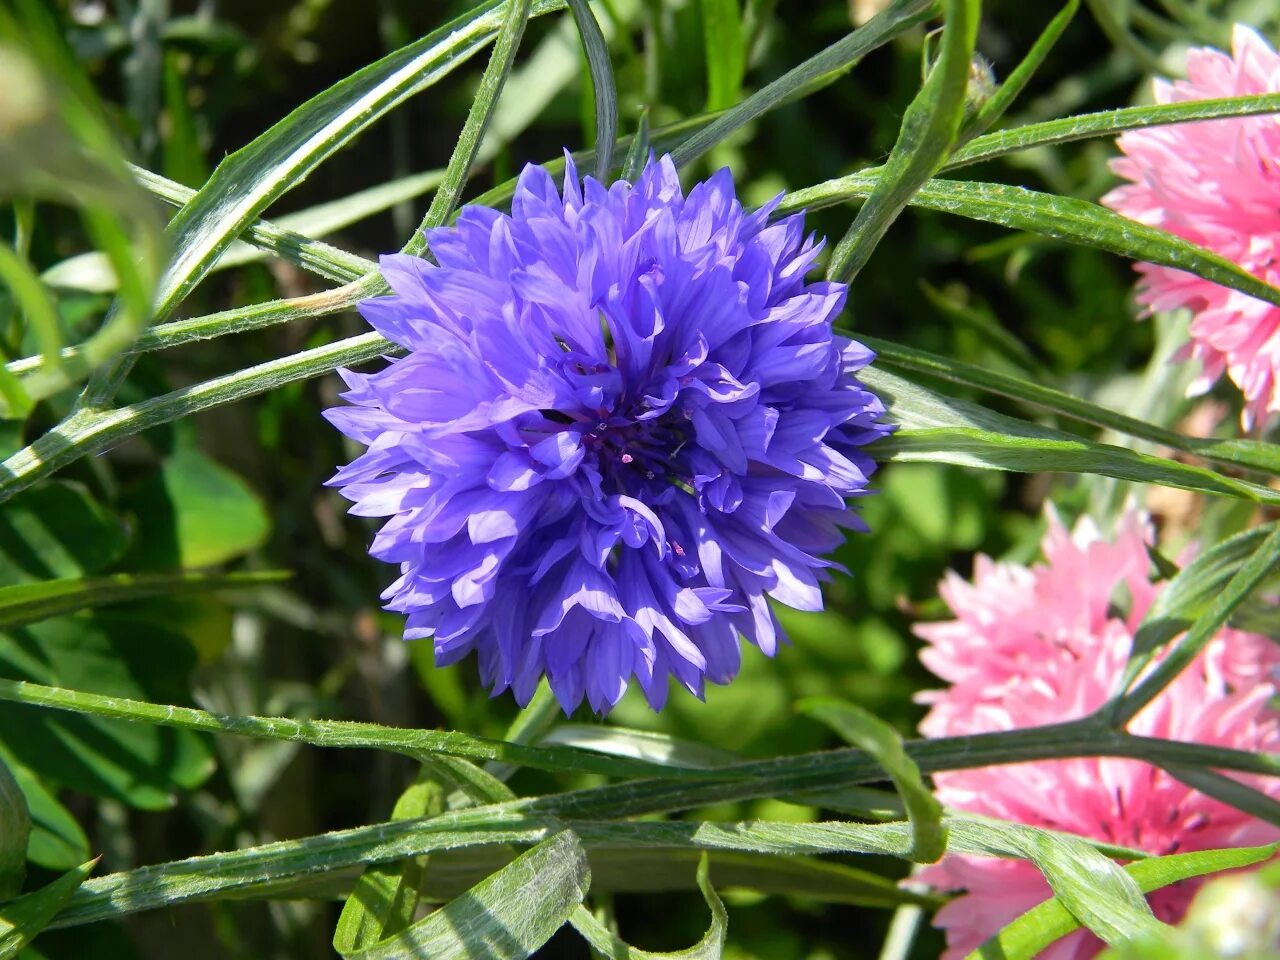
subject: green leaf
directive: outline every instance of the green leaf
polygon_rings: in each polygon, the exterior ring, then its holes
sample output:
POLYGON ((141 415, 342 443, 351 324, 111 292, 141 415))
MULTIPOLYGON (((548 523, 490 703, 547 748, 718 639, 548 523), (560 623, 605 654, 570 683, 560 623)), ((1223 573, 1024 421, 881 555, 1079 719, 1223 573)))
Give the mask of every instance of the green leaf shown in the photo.
MULTIPOLYGON (((340 954, 348 954, 399 933, 410 926, 419 903, 427 868, 427 857, 416 857, 394 864, 372 866, 365 870, 345 902, 333 938, 333 948, 340 954)), ((396 821, 435 816, 445 810, 445 791, 437 781, 428 775, 421 775, 398 799, 390 819, 396 821)))
POLYGON ((912 848, 908 855, 915 862, 934 863, 946 852, 947 834, 942 824, 943 808, 923 782, 918 767, 904 751, 902 738, 892 727, 872 714, 852 704, 831 697, 815 697, 802 700, 795 706, 798 711, 828 726, 843 739, 871 755, 889 774, 904 804, 912 830, 912 848))
POLYGON ((794 68, 726 111, 712 122, 670 151, 673 161, 679 169, 687 166, 736 131, 816 83, 838 76, 858 62, 861 58, 932 16, 935 3, 931 0, 895 0, 866 24, 794 68))
POLYGON ((36 775, 4 750, 0 743, 0 758, 6 762, 25 797, 32 823, 32 829, 26 854, 29 861, 47 869, 60 872, 68 870, 90 858, 89 843, 78 822, 36 775))
MULTIPOLYGON (((4 702, 0 707, 0 742, 20 763, 59 783, 85 793, 115 798, 139 808, 158 810, 173 806, 175 792, 200 785, 212 772, 213 760, 206 741, 190 732, 161 729, 153 725, 121 723, 90 717, 63 715, 4 702)), ((68 684, 94 691, 105 698, 139 696, 178 702, 187 696, 188 676, 195 663, 195 654, 185 636, 132 618, 95 615, 51 619, 0 635, 0 676, 68 684)))
POLYGON ((1085 840, 1065 833, 1044 831, 1019 824, 984 818, 967 817, 957 820, 947 819, 951 834, 951 851, 1001 857, 1015 856, 1030 860, 1043 874, 1057 898, 1085 925, 1106 942, 1111 943, 1160 931, 1165 926, 1155 919, 1137 884, 1124 870, 1085 840))
MULTIPOLYGON (((35 683, 0 679, 0 701, 47 707, 104 718, 144 721, 133 726, 147 730, 153 725, 205 732, 221 732, 263 739, 307 742, 318 746, 381 749, 420 759, 431 753, 478 760, 496 760, 560 772, 587 772, 619 777, 647 775, 675 779, 696 779, 708 777, 709 773, 563 747, 534 747, 474 736, 459 732, 400 728, 359 722, 219 715, 192 708, 129 699, 122 695, 103 696, 89 691, 95 684, 85 682, 81 690, 59 689, 35 683)), ((45 629, 43 623, 26 629, 45 629)))
POLYGON ((591 879, 586 856, 577 837, 567 829, 545 840, 462 895, 394 937, 367 948, 342 955, 349 960, 389 960, 408 957, 429 957, 438 960, 484 957, 499 960, 521 960, 532 955, 569 919, 583 900, 591 879))
MULTIPOLYGON (((10 109, 0 154, 3 193, 54 201, 76 207, 88 238, 103 251, 120 280, 119 304, 71 357, 65 357, 54 347, 52 303, 25 266, 9 258, 5 270, 27 309, 27 319, 39 329, 45 365, 23 381, 20 390, 34 400, 49 397, 81 381, 129 345, 148 320, 152 293, 164 256, 160 222, 146 197, 129 176, 121 147, 97 97, 75 56, 66 48, 58 21, 45 4, 26 0, 0 9, 0 33, 9 47, 3 62, 3 88, 23 91, 17 107, 10 109)), ((13 385, 7 383, 5 393, 13 394, 13 385)))
MULTIPOLYGON (((1280 306, 1280 292, 1225 258, 1170 233, 1136 222, 1088 201, 1001 184, 935 179, 922 186, 911 199, 911 205, 990 223, 1080 245, 1098 248, 1121 256, 1185 271, 1280 306)), ((803 208, 818 209, 841 201, 871 196, 879 179, 879 170, 870 170, 789 194, 778 208, 783 213, 803 208)))
POLYGON ((1198 554, 1168 582, 1153 600, 1137 629, 1129 660, 1119 686, 1120 690, 1125 690, 1150 662, 1153 655, 1158 649, 1182 633, 1204 614, 1248 560, 1256 554, 1271 532, 1270 526, 1253 528, 1235 535, 1198 554))
POLYGON ((157 596, 168 596, 218 590, 243 588, 287 579, 290 575, 286 570, 222 575, 193 573, 173 574, 118 574, 91 579, 71 578, 0 587, 0 629, 9 629, 82 610, 157 596))
POLYGON ((558 744, 670 766, 698 769, 713 769, 739 763, 742 758, 735 753, 698 742, 677 738, 663 733, 618 727, 580 724, 561 724, 540 740, 544 744, 558 744))
POLYGON ((634 182, 643 170, 647 162, 650 150, 649 123, 649 111, 647 107, 642 110, 636 132, 626 153, 620 175, 622 179, 634 182))
POLYGON ((1280 476, 1280 445, 1245 439, 1209 439, 1187 436, 1110 410, 1057 389, 987 368, 978 367, 911 347, 859 334, 859 340, 876 352, 878 365, 921 373, 1039 406, 1069 418, 1107 428, 1231 466, 1244 467, 1280 476))
POLYGON ((47 886, 17 899, 0 905, 0 960, 13 957, 49 924, 81 885, 92 870, 97 861, 93 860, 67 873, 47 886))
MULTIPOLYGON (((881 909, 905 904, 935 907, 946 901, 944 897, 905 890, 891 879, 871 871, 813 857, 791 854, 785 856, 720 850, 708 854, 721 890, 742 889, 764 894, 803 897, 817 902, 870 907, 881 909)), ((652 846, 617 846, 587 845, 593 892, 618 894, 698 891, 694 873, 703 851, 692 848, 652 846)), ((426 898, 443 901, 458 895, 510 860, 512 855, 500 847, 475 847, 433 854, 424 892, 426 898)), ((256 897, 286 888, 277 886, 256 891, 256 897)))
MULTIPOLYGON (((746 889, 768 894, 807 897, 821 902, 883 908, 905 904, 938 905, 943 898, 907 891, 894 881, 877 873, 814 857, 725 851, 708 854, 721 889, 746 889)), ((592 846, 587 850, 592 871, 592 890, 622 893, 641 893, 683 891, 699 887, 692 879, 704 850, 659 847, 592 846)))
MULTIPOLYGON (((1280 523, 1274 522, 1262 528, 1268 534, 1219 592, 1213 596, 1187 632, 1153 667, 1115 700, 1109 714, 1112 723, 1120 727, 1133 717, 1187 667, 1228 621, 1231 615, 1260 583, 1275 571, 1280 558, 1280 523)), ((1151 621, 1154 625, 1146 636, 1135 638, 1135 650, 1141 638, 1145 650, 1126 667, 1125 679, 1131 679, 1151 657, 1147 645, 1158 641, 1168 628, 1168 621, 1151 621)))
POLYGON ((701 940, 690 948, 674 952, 658 953, 638 949, 629 945, 610 931, 585 907, 579 906, 569 917, 570 922, 595 950, 609 960, 720 960, 727 931, 727 912, 710 882, 708 857, 704 852, 699 859, 696 875, 697 883, 711 912, 711 923, 701 940))
POLYGON ((965 401, 939 394, 873 366, 860 373, 860 378, 884 400, 892 417, 904 428, 874 446, 879 455, 902 461, 944 462, 980 468, 1024 472, 1060 471, 1097 474, 1140 482, 1155 483, 1216 495, 1234 497, 1262 503, 1280 503, 1280 495, 1267 487, 1169 459, 1143 454, 1121 447, 1089 441, 1076 436, 990 411, 965 401))
POLYGON ((612 152, 617 135, 618 121, 617 91, 608 46, 599 25, 586 0, 567 0, 579 33, 588 63, 594 97, 596 128, 596 178, 603 183, 610 183, 612 168, 612 152))
MULTIPOLYGON (((969 956, 968 960, 1031 960, 1052 943, 1080 927, 1080 920, 1055 896, 1038 905, 1011 923, 969 956)), ((1124 870, 1145 894, 1183 880, 1225 870, 1236 869, 1265 861, 1275 855, 1276 845, 1270 846, 1193 852, 1152 858, 1127 865, 1124 870)))
POLYGON ((264 504, 241 478, 193 447, 182 445, 163 461, 160 468, 127 493, 122 501, 136 516, 135 542, 128 558, 130 566, 141 569, 191 568, 212 566, 237 557, 261 545, 271 530, 264 504))
POLYGON ((127 543, 125 528, 119 520, 104 509, 79 484, 52 482, 28 491, 21 497, 0 505, 0 583, 10 584, 54 578, 73 578, 97 572, 117 561, 124 553, 127 543))
POLYGON ((492 54, 484 72, 470 110, 456 141, 440 185, 419 228, 403 247, 402 252, 420 255, 426 248, 424 230, 444 224, 459 202, 505 82, 511 70, 527 21, 531 14, 530 0, 507 0, 503 14, 492 54))
POLYGON ((737 102, 746 64, 745 40, 741 19, 740 0, 700 0, 700 6, 708 90, 705 110, 709 112, 730 108, 737 102))
POLYGON ((1238 780, 1205 768, 1164 763, 1163 768, 1178 780, 1193 789, 1222 802, 1264 822, 1280 827, 1280 802, 1257 789, 1238 780))
MULTIPOLYGON (((245 240, 232 243, 210 268, 211 272, 257 262, 274 253, 321 277, 342 282, 352 281, 378 268, 375 263, 316 239, 436 188, 444 171, 431 170, 398 179, 284 216, 275 221, 257 220, 246 230, 245 240)), ((41 279, 50 286, 94 292, 113 292, 117 281, 106 259, 95 252, 66 259, 45 270, 41 279)), ((196 191, 139 167, 130 168, 142 187, 164 202, 180 207, 194 198, 196 191)), ((21 373, 31 367, 11 365, 21 373)))
POLYGON ((939 57, 931 67, 926 82, 906 110, 896 142, 869 196, 852 224, 833 251, 827 273, 830 279, 848 283, 857 275, 895 219, 907 205, 914 193, 933 175, 951 151, 963 121, 972 60, 980 15, 979 0, 945 0, 945 24, 939 57))
MULTIPOLYGON (((242 149, 225 158, 192 201, 181 210, 169 226, 176 254, 161 280, 156 300, 156 316, 163 319, 193 289, 222 251, 277 198, 307 177, 313 169, 395 107, 436 82, 471 57, 494 37, 512 7, 492 0, 343 80, 302 105, 242 149)), ((549 0, 534 7, 534 14, 545 13, 559 5, 549 0)))
MULTIPOLYGON (((378 824, 130 870, 90 882, 55 924, 73 926, 182 903, 256 895, 288 887, 294 880, 427 854, 443 855, 433 862, 443 872, 451 861, 444 852, 540 843, 567 824, 591 850, 606 851, 605 864, 616 850, 623 863, 644 851, 700 850, 759 855, 868 854, 904 857, 912 842, 908 823, 866 824, 843 822, 820 823, 652 821, 613 822, 557 819, 559 812, 588 810, 600 816, 624 816, 666 808, 669 801, 652 798, 623 808, 617 789, 599 788, 479 808, 451 811, 429 819, 378 824)), ((968 817, 946 818, 953 852, 992 856, 1026 856, 1027 838, 1045 831, 968 817)), ((776 783, 744 781, 721 793, 720 800, 779 793, 776 783)), ((617 882, 623 891, 631 880, 643 889, 653 889, 653 877, 637 869, 617 882)), ((625 791, 632 794, 653 789, 643 784, 625 784, 625 791)), ((803 757, 806 770, 822 763, 824 757, 803 757)), ((883 775, 874 764, 868 764, 867 780, 883 775)), ((847 876, 834 885, 837 897, 849 884, 847 876)), ((733 857, 726 861, 725 870, 737 870, 733 857)), ((774 885, 797 882, 774 878, 774 885)), ((694 804, 713 800, 702 795, 694 804)), ((978 763, 971 753, 964 762, 978 763)))
POLYGON ((4 760, 0 757, 0 899, 15 896, 21 889, 24 880, 28 845, 32 828, 32 821, 24 794, 4 760))

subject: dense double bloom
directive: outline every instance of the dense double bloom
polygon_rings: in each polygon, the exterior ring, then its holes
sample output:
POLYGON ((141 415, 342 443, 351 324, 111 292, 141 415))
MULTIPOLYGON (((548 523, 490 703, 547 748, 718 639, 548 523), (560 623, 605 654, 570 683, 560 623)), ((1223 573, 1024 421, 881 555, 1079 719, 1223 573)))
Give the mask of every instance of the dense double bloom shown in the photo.
MULTIPOLYGON (((920 655, 928 668, 952 685, 920 697, 932 706, 920 729, 931 737, 1017 729, 1079 718, 1101 707, 1115 690, 1140 622, 1163 585, 1149 581, 1149 530, 1140 516, 1129 513, 1110 542, 1086 519, 1069 534, 1052 514, 1043 546, 1046 564, 1029 568, 978 557, 972 584, 951 573, 939 588, 957 619, 916 628, 928 645, 920 655)), ((1073 833, 1157 855, 1272 842, 1280 838, 1279 829, 1193 790, 1161 770, 1136 760, 1080 757, 934 774, 938 797, 947 807, 1073 833)), ((1280 647, 1262 636, 1226 627, 1186 670, 1129 723, 1135 734, 1271 753, 1280 750, 1280 714, 1271 707, 1280 668, 1280 647)), ((938 888, 968 891, 939 910, 934 922, 947 930, 948 947, 942 960, 959 960, 1023 912, 1051 895, 1039 871, 1027 861, 949 855, 917 878, 938 888)), ((1198 884, 1188 881, 1154 892, 1149 899, 1156 915, 1169 923, 1181 918, 1198 884)), ((1104 945, 1083 929, 1062 939, 1039 955, 1044 960, 1088 960, 1104 945)), ((1251 784, 1280 799, 1280 780, 1260 777, 1251 784)))
MULTIPOLYGON (((1268 114, 1148 128, 1124 133, 1117 141, 1125 155, 1112 163, 1115 172, 1130 182, 1103 196, 1103 202, 1128 217, 1168 231, 1216 252, 1272 286, 1280 285, 1280 118, 1268 114)), ((1142 277, 1138 300, 1155 312, 1187 307, 1192 311, 1191 338, 1181 357, 1200 360, 1201 374, 1193 385, 1194 392, 1206 391, 1225 371, 1245 396, 1244 424, 1261 422, 1280 409, 1280 307, 1172 268, 1140 263, 1142 277)), ((1280 56, 1250 28, 1235 26, 1232 56, 1210 48, 1192 49, 1187 56, 1187 81, 1155 83, 1155 99, 1161 103, 1280 92, 1280 56)))
POLYGON ((358 515, 386 517, 370 553, 402 570, 383 598, 407 616, 405 637, 433 639, 437 664, 451 664, 475 651, 484 683, 526 704, 543 674, 566 711, 586 699, 598 713, 614 707, 634 676, 655 710, 664 705, 670 677, 700 697, 706 680, 727 684, 740 668, 740 634, 771 656, 784 638, 767 598, 804 610, 820 610, 829 554, 860 521, 844 502, 865 492, 874 463, 861 447, 887 433, 881 402, 854 377, 873 354, 831 331, 847 292, 841 284, 804 282, 818 249, 799 214, 769 223, 776 202, 750 214, 740 207, 727 169, 685 194, 667 157, 651 161, 633 183, 580 180, 570 163, 560 193, 544 169, 528 165, 521 175, 509 215, 482 207, 464 208, 455 225, 426 235, 435 263, 409 256, 384 256, 381 270, 395 293, 363 302, 361 311, 374 328, 408 352, 371 375, 343 370, 349 405, 326 412, 333 424, 369 449, 333 478, 358 515))

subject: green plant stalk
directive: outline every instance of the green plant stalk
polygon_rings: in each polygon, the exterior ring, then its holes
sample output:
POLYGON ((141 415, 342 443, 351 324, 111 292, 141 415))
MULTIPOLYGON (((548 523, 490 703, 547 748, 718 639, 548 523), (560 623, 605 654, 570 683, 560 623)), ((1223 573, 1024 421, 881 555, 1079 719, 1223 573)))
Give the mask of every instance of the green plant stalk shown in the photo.
MULTIPOLYGON (((0 700, 91 715, 208 732, 309 743, 316 746, 384 749, 413 756, 439 752, 471 759, 506 761, 544 769, 602 773, 615 776, 646 774, 655 776, 634 798, 629 792, 638 783, 618 784, 619 795, 612 798, 621 817, 681 807, 649 806, 651 801, 665 804, 666 781, 676 781, 672 791, 688 793, 693 805, 835 787, 884 779, 883 768, 863 750, 847 749, 740 763, 710 770, 673 767, 567 747, 533 747, 450 732, 388 728, 377 724, 216 715, 202 710, 144 702, 0 678, 0 700)), ((971 736, 907 741, 904 748, 922 772, 1077 756, 1111 756, 1201 766, 1280 776, 1280 756, 1137 736, 1107 728, 1095 719, 1088 718, 1055 725, 971 736)), ((582 791, 587 806, 573 815, 601 815, 609 808, 595 805, 594 791, 582 791)))
POLYGON ((956 151, 940 168, 944 171, 990 160, 1025 149, 1055 145, 1089 138, 1112 135, 1128 130, 1203 120, 1262 115, 1280 112, 1280 93, 1261 94, 1114 109, 1015 127, 976 138, 956 151))
POLYGON ((510 71, 531 10, 530 0, 507 0, 509 8, 498 34, 490 60, 482 77, 473 102, 445 169, 443 178, 419 227, 402 248, 402 253, 417 255, 423 253, 427 247, 424 231, 444 224, 455 209, 461 197, 498 99, 510 71))

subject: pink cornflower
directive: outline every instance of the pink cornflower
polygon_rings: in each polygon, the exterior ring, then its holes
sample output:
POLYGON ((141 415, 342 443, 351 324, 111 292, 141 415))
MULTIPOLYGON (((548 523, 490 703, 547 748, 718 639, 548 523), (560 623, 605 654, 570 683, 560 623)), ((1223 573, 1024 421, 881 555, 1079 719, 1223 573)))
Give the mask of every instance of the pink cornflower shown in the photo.
MULTIPOLYGON (((1104 195, 1101 201, 1127 217, 1165 230, 1210 249, 1273 286, 1280 282, 1280 116, 1261 115, 1148 128, 1124 133, 1117 141, 1125 156, 1112 161, 1113 171, 1131 182, 1104 195)), ((1246 401, 1242 418, 1247 428, 1280 409, 1280 307, 1178 270, 1144 263, 1136 267, 1143 276, 1137 300, 1155 312, 1187 307, 1193 312, 1189 343, 1179 357, 1199 359, 1202 372, 1192 386, 1192 393, 1205 392, 1225 371, 1240 388, 1246 401)), ((1191 49, 1187 56, 1187 81, 1155 83, 1155 100, 1166 103, 1280 91, 1280 57, 1255 31, 1239 24, 1233 30, 1233 56, 1210 48, 1191 49)))
MULTIPOLYGON (((1023 728, 1079 718, 1101 707, 1115 689, 1141 619, 1163 586, 1149 582, 1149 527, 1139 515, 1128 513, 1113 540, 1105 540, 1087 518, 1070 534, 1051 511, 1043 548, 1046 564, 1029 567, 978 557, 972 584, 951 572, 939 588, 957 619, 919 626, 916 631, 929 645, 920 655, 926 666, 953 686, 919 696, 932 707, 919 729, 930 738, 1023 728)), ((1280 839, 1280 830, 1183 785, 1166 773, 1143 762, 1109 758, 1081 758, 1000 766, 935 774, 938 799, 947 807, 1083 836, 1160 855, 1204 849, 1261 844, 1280 839)), ((1263 636, 1225 627, 1186 671, 1129 723, 1135 734, 1259 751, 1280 751, 1280 714, 1271 708, 1280 649, 1263 636)), ((934 923, 946 930, 948 947, 941 960, 959 960, 1012 920, 1051 894, 1038 869, 1024 861, 950 855, 917 878, 939 889, 968 891, 939 910, 934 923)), ((1185 881, 1150 896, 1155 915, 1170 923, 1181 918, 1197 884, 1185 881)), ((1040 954, 1048 960, 1088 960, 1103 944, 1087 931, 1076 931, 1040 954)), ((1280 779, 1257 781, 1256 786, 1280 798, 1280 779)))

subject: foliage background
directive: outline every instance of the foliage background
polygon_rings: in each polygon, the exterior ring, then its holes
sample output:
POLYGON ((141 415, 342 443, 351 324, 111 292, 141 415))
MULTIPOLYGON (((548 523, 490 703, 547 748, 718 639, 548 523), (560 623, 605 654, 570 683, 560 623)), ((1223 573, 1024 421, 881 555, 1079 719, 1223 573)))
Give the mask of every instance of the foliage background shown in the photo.
MULTIPOLYGON (((428 645, 401 645, 399 619, 377 608, 388 573, 364 553, 373 530, 321 483, 353 453, 318 414, 337 399, 338 379, 328 375, 191 417, 123 442, 0 506, 0 582, 184 568, 293 572, 290 581, 210 593, 156 597, 20 628, 0 637, 0 675, 239 714, 340 717, 501 737, 516 712, 508 698, 488 700, 469 667, 435 670, 428 645)), ((1163 489, 1156 494, 1103 480, 983 472, 938 464, 889 464, 864 510, 873 533, 852 538, 839 558, 855 573, 827 590, 828 612, 783 616, 795 643, 772 662, 748 649, 741 678, 699 703, 676 697, 660 717, 630 697, 609 720, 760 758, 838 745, 825 727, 792 711, 798 698, 829 693, 865 706, 910 735, 920 714, 911 694, 933 683, 916 661, 911 622, 943 615, 934 585, 948 567, 967 573, 975 551, 1027 560, 1035 553, 1046 495, 1068 513, 1113 510, 1128 493, 1144 499, 1166 531, 1166 548, 1236 530, 1264 515, 1256 506, 1163 489)), ((28 890, 100 852, 99 873, 383 820, 416 768, 406 757, 158 730, 53 714, 0 703, 0 754, 18 776, 37 820, 28 890)), ((393 48, 465 11, 469 4, 355 0, 52 2, 60 29, 139 164, 198 188, 218 162, 306 100, 393 48)), ((853 330, 1034 378, 1168 426, 1180 422, 1180 369, 1143 374, 1170 319, 1133 323, 1130 264, 1110 254, 933 213, 909 211, 895 225, 855 285, 844 321, 853 330)), ((884 161, 920 81, 926 30, 904 34, 829 86, 758 119, 687 171, 686 182, 727 163, 751 203, 884 161)), ((1233 18, 1275 30, 1271 4, 1124 4, 1136 34, 1119 36, 1082 11, 1013 109, 1009 125, 1147 100, 1152 67, 1174 70, 1186 43, 1224 45, 1233 18)), ((30 957, 134 957, 245 958, 327 956, 340 903, 320 900, 184 906, 42 935, 30 957)), ((567 12, 532 21, 468 197, 505 181, 522 166, 592 142, 592 93, 567 12)), ((692 0, 614 0, 602 5, 617 73, 622 132, 634 130, 644 106, 655 127, 736 100, 709 101, 702 5, 692 0)), ((399 109, 267 211, 273 219, 445 166, 474 95, 479 59, 399 109)), ((730 958, 876 957, 890 911, 730 889, 730 958)), ((366 329, 348 312, 143 356, 120 398, 146 397, 366 329)), ((755 89, 849 31, 852 11, 840 2, 748 0, 745 90, 755 89)), ((1032 150, 959 173, 1094 200, 1109 186, 1110 139, 1032 150)), ((698 939, 707 922, 702 899, 685 891, 618 897, 613 905, 623 934, 647 949, 675 949, 698 939)), ((280 260, 217 272, 181 305, 184 317, 321 289, 320 282, 280 260)), ((986 3, 977 45, 997 78, 1008 75, 1055 11, 1008 0, 986 3)), ((335 231, 332 242, 369 258, 400 246, 427 206, 423 191, 335 231)), ((39 270, 51 270, 92 246, 71 209, 42 203, 28 256, 39 270)), ((82 340, 109 304, 108 294, 77 289, 62 284, 56 305, 67 343, 82 340)), ((819 811, 770 799, 689 812, 694 818, 809 820, 819 811)), ((0 448, 12 452, 69 411, 70 392, 44 403, 25 427, 0 422, 0 448)), ((10 358, 33 352, 12 300, 0 290, 0 341, 10 358)), ((511 782, 518 794, 603 782, 600 778, 520 771, 511 782)), ((811 226, 837 240, 853 217, 848 206, 815 212, 811 226)), ((584 956, 582 941, 565 930, 539 955, 584 956)), ((906 864, 864 856, 847 862, 896 880, 906 864)), ((909 956, 936 957, 942 939, 924 929, 909 956)), ((1229 434, 1235 397, 1225 389, 1216 399, 1229 434)), ((1030 408, 996 399, 993 408, 1026 417, 1030 408)), ((15 211, 3 209, 0 236, 15 232, 15 211)))

